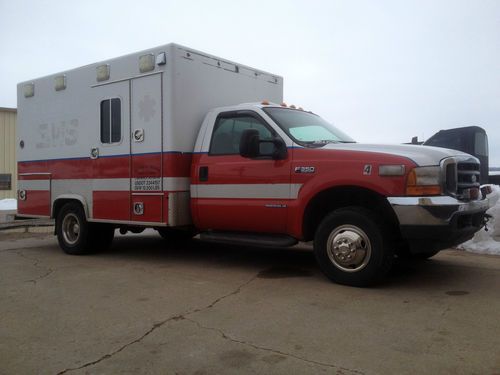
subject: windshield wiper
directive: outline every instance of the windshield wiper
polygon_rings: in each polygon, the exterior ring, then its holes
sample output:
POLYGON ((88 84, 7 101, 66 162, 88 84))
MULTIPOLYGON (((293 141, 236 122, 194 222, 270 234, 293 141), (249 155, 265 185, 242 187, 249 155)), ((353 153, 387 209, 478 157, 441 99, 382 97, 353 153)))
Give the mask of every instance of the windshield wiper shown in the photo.
POLYGON ((301 143, 305 145, 307 147, 322 147, 328 144, 335 143, 339 143, 339 141, 331 140, 315 140, 313 141, 302 141, 301 143))

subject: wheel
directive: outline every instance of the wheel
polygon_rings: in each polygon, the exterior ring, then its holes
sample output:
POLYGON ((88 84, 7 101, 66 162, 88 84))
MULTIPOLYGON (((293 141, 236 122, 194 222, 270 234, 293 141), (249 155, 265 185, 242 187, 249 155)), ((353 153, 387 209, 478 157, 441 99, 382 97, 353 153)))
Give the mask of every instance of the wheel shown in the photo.
POLYGON ((326 276, 336 283, 359 287, 371 285, 381 279, 390 269, 394 260, 394 253, 389 233, 383 226, 383 220, 371 211, 361 207, 346 207, 334 211, 325 217, 317 229, 314 240, 314 251, 316 259, 321 269, 326 276))
POLYGON ((68 254, 75 255, 81 255, 89 253, 92 248, 92 244, 90 232, 89 223, 86 221, 85 214, 81 205, 75 202, 71 202, 64 205, 57 216, 56 223, 56 232, 59 244, 63 251, 68 254))
POLYGON ((167 227, 159 227, 161 228, 156 228, 156 229, 162 238, 166 240, 175 241, 179 241, 191 239, 194 235, 193 231, 189 229, 184 230, 180 229, 174 229, 167 227))

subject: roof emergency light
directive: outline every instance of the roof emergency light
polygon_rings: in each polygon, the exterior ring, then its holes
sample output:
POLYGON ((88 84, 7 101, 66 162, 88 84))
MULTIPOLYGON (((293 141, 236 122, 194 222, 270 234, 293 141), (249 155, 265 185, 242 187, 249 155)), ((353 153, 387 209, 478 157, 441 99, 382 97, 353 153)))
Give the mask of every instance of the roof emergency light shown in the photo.
POLYGON ((154 70, 155 66, 155 58, 154 54, 147 54, 139 57, 139 69, 141 73, 143 73, 148 72, 154 70))
POLYGON ((23 88, 23 93, 25 98, 32 97, 34 96, 34 83, 28 83, 30 84, 25 84, 23 88))
POLYGON ((100 82, 108 80, 110 77, 110 67, 108 64, 104 64, 96 67, 96 78, 98 82, 100 82))
POLYGON ((66 89, 66 75, 59 75, 54 78, 54 83, 55 89, 56 91, 60 91, 66 89))

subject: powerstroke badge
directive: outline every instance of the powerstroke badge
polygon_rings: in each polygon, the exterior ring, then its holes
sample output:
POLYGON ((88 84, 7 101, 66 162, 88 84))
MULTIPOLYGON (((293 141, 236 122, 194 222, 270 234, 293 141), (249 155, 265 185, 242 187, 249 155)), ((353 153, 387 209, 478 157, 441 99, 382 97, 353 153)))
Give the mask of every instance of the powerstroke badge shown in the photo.
POLYGON ((315 167, 313 166, 298 166, 294 168, 295 173, 315 173, 315 167))

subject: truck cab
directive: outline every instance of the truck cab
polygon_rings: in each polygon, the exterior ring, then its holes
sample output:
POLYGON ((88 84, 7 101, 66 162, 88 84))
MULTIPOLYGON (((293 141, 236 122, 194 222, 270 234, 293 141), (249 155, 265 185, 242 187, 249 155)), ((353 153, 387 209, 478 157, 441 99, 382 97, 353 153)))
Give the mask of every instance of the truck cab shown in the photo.
POLYGON ((479 191, 479 160, 459 151, 424 146, 358 144, 347 135, 315 114, 283 105, 261 102, 214 109, 205 117, 195 146, 191 174, 191 205, 194 225, 205 239, 234 242, 238 240, 290 244, 296 241, 314 241, 315 253, 322 270, 334 281, 354 285, 364 285, 384 274, 390 267, 395 256, 431 257, 440 250, 468 240, 481 228, 488 204, 479 191))

